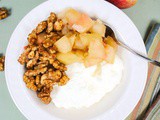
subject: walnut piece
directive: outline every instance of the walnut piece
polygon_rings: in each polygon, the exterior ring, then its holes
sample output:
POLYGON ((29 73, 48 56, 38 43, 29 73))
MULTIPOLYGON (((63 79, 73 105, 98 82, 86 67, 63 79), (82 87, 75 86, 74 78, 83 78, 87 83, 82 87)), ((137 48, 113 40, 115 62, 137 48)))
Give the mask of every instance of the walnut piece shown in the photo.
POLYGON ((5 57, 3 56, 1 57, 0 58, 0 71, 4 71, 4 67, 5 57))
POLYGON ((61 20, 57 20, 54 24, 54 30, 59 31, 61 31, 63 28, 63 21, 61 20))
POLYGON ((3 7, 4 8, 0 8, 0 20, 3 19, 7 18, 9 14, 7 9, 3 7))
POLYGON ((44 31, 47 27, 47 22, 46 21, 42 21, 41 24, 40 22, 36 28, 36 33, 38 34, 44 31))
POLYGON ((46 32, 49 33, 52 31, 53 31, 54 27, 54 23, 56 20, 56 14, 52 12, 48 18, 47 20, 47 24, 48 26, 46 32))

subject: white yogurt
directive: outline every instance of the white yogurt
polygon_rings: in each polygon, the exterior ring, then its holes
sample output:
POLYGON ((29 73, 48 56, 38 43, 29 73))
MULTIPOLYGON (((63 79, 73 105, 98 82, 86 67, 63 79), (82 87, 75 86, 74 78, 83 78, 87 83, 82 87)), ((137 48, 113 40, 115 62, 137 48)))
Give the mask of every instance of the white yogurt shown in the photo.
POLYGON ((106 62, 102 62, 99 66, 100 67, 94 66, 87 68, 86 69, 82 63, 75 63, 68 66, 67 75, 69 76, 70 80, 66 85, 61 87, 55 86, 55 88, 52 93, 52 96, 51 96, 56 107, 69 109, 70 108, 77 108, 88 107, 100 101, 105 95, 107 93, 113 90, 120 82, 122 77, 123 65, 122 60, 117 56, 116 56, 114 64, 107 64, 106 62))

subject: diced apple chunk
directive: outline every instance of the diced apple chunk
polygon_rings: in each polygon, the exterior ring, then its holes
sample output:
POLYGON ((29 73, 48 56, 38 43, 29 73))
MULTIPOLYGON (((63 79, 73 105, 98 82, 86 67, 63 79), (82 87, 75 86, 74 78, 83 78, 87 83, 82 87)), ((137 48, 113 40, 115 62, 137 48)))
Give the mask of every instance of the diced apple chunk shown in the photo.
POLYGON ((74 34, 69 37, 70 44, 71 42, 71 44, 72 49, 75 42, 76 38, 76 34, 74 34))
POLYGON ((88 56, 88 57, 85 58, 84 63, 85 67, 88 67, 96 65, 102 62, 104 60, 97 58, 93 58, 88 56))
POLYGON ((106 57, 105 60, 108 64, 109 63, 113 64, 115 59, 116 52, 115 52, 114 48, 107 44, 105 46, 106 57))
POLYGON ((74 44, 73 49, 84 50, 85 48, 85 47, 80 39, 80 38, 81 37, 77 36, 74 44))
POLYGON ((66 18, 71 26, 77 22, 80 18, 81 17, 81 13, 80 13, 77 11, 71 8, 72 9, 68 9, 65 15, 66 18))
POLYGON ((82 33, 86 32, 92 27, 94 22, 93 21, 89 16, 83 13, 82 13, 80 18, 72 25, 72 28, 80 33, 82 33))
POLYGON ((108 36, 108 37, 104 39, 104 42, 114 48, 115 51, 117 51, 118 47, 117 43, 115 41, 112 37, 108 36))
POLYGON ((77 56, 84 60, 85 56, 85 52, 81 50, 76 50, 74 51, 73 51, 77 56))
POLYGON ((80 33, 80 39, 82 43, 85 47, 88 47, 90 43, 90 42, 93 38, 91 37, 94 37, 90 34, 86 33, 82 33, 81 35, 80 33))
POLYGON ((75 54, 73 52, 69 52, 67 53, 58 53, 57 55, 57 59, 63 63, 67 65, 77 62, 82 62, 83 60, 75 54))
POLYGON ((64 36, 61 38, 56 42, 55 41, 55 46, 56 46, 59 52, 64 53, 70 52, 72 49, 72 47, 69 39, 67 38, 69 37, 64 36))
POLYGON ((101 36, 100 38, 96 37, 98 38, 94 38, 94 40, 90 41, 88 53, 90 57, 96 58, 105 59, 105 54, 106 56, 105 51, 105 50, 102 40, 101 36))
POLYGON ((92 28, 90 29, 91 33, 97 33, 101 35, 103 38, 105 36, 106 28, 106 26, 101 22, 103 21, 101 21, 98 19, 97 19, 94 24, 92 28))
POLYGON ((58 14, 58 18, 62 19, 63 21, 67 21, 72 28, 80 33, 83 33, 87 31, 92 27, 94 22, 93 21, 89 16, 83 13, 81 13, 71 8, 69 8, 65 10, 64 11, 58 14))
POLYGON ((79 35, 80 37, 80 39, 82 43, 85 47, 89 47, 90 42, 95 39, 99 39, 101 42, 101 38, 102 38, 99 34, 91 33, 92 34, 88 33, 83 33, 79 35))

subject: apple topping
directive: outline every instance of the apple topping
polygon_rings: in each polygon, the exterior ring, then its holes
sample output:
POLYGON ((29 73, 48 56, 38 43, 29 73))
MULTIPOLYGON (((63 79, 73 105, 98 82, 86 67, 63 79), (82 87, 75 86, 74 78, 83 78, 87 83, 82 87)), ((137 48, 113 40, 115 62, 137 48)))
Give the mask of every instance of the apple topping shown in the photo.
POLYGON ((72 46, 70 41, 68 37, 64 36, 61 38, 57 41, 56 41, 54 45, 56 46, 59 52, 64 53, 70 52, 72 50, 72 46))
POLYGON ((86 67, 90 67, 91 66, 96 65, 104 61, 111 64, 115 62, 114 61, 116 53, 118 47, 117 44, 114 39, 110 36, 105 37, 106 29, 106 27, 101 20, 97 19, 98 20, 93 20, 87 15, 83 13, 81 13, 71 8, 69 8, 58 14, 58 18, 63 20, 65 24, 62 30, 62 32, 64 36, 58 40, 55 44, 59 52, 57 55, 58 60, 65 64, 71 64, 75 62, 83 62, 86 67))

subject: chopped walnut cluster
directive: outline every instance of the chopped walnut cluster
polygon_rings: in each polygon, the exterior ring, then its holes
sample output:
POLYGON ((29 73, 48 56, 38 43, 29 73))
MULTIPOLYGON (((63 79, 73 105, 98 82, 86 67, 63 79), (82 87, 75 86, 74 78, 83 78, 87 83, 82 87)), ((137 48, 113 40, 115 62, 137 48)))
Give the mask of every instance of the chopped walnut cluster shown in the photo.
POLYGON ((1 57, 0 58, 0 71, 4 71, 4 67, 5 57, 3 56, 1 57))
POLYGON ((40 98, 43 103, 48 104, 50 103, 52 99, 51 100, 50 94, 53 89, 53 85, 57 85, 61 86, 66 84, 69 79, 66 74, 65 72, 68 68, 62 63, 56 59, 57 48, 55 47, 54 43, 63 36, 61 31, 63 27, 63 23, 61 20, 57 20, 56 14, 52 13, 51 13, 47 20, 48 21, 43 21, 29 34, 28 39, 29 44, 28 45, 24 47, 24 51, 20 56, 18 60, 20 64, 25 65, 26 70, 24 74, 23 79, 27 87, 28 88, 36 92, 37 92, 37 96, 40 98))
POLYGON ((2 19, 6 19, 4 18, 8 17, 9 13, 8 15, 8 10, 5 8, 0 8, 0 21, 2 19))

